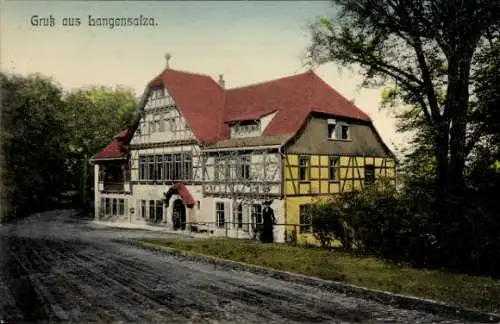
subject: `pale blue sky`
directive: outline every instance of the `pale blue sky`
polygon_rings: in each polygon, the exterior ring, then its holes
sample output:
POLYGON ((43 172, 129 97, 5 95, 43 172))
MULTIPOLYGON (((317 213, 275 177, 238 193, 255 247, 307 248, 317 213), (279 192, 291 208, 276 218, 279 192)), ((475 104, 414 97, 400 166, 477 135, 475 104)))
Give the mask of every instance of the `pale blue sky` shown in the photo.
MULTIPOLYGON (((165 67, 164 53, 172 53, 171 68, 212 75, 215 79, 220 74, 224 75, 227 87, 236 87, 302 72, 303 55, 309 42, 307 24, 319 16, 334 14, 334 9, 329 1, 280 1, 274 2, 228 1, 184 2, 163 1, 145 2, 133 1, 5 1, 1 3, 0 30, 0 66, 2 71, 24 74, 38 72, 54 78, 66 89, 95 84, 128 86, 141 95, 147 82, 165 67), (141 15, 155 17, 158 27, 88 27, 88 14, 97 17, 135 17, 141 15), (51 15, 56 19, 56 27, 34 27, 29 23, 32 15, 46 16, 51 15), (80 27, 61 27, 61 20, 65 17, 80 17, 82 23, 80 27)), ((355 99, 357 105, 371 117, 385 141, 393 148, 392 141, 398 146, 404 142, 402 136, 394 133, 393 121, 386 112, 379 112, 380 90, 358 90, 360 79, 356 74, 345 72, 339 74, 333 63, 316 69, 316 73, 332 86, 349 99, 355 99)))

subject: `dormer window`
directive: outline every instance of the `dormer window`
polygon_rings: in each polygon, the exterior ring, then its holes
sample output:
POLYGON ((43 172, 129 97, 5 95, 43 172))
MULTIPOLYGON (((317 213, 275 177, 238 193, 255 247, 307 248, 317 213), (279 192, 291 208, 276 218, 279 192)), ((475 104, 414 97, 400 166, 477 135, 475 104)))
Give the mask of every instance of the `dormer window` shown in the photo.
POLYGON ((259 136, 260 134, 260 121, 258 120, 251 120, 247 121, 241 121, 235 124, 231 127, 232 131, 232 135, 238 137, 246 137, 259 136))
POLYGON ((350 138, 350 127, 348 123, 338 121, 334 119, 328 119, 328 138, 334 140, 349 140, 350 138))

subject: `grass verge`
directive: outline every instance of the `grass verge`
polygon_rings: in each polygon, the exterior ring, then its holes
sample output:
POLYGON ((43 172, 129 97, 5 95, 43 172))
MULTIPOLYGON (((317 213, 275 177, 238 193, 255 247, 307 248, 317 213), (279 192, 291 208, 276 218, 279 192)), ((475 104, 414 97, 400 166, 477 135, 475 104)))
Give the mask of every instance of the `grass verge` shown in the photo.
POLYGON ((395 293, 437 300, 463 307, 476 309, 488 312, 500 313, 500 281, 492 278, 454 274, 433 270, 418 269, 396 266, 372 257, 360 257, 345 253, 337 252, 331 252, 317 248, 307 248, 282 244, 263 244, 253 241, 219 238, 191 240, 140 239, 138 243, 152 244, 159 247, 166 247, 177 250, 227 259, 325 279, 346 282, 364 287, 388 291, 395 293))

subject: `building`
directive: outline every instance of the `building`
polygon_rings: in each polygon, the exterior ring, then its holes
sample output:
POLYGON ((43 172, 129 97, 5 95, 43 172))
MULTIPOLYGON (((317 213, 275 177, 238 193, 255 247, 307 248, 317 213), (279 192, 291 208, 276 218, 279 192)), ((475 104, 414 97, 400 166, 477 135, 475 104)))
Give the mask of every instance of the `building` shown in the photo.
POLYGON ((156 224, 178 230, 205 231, 211 234, 243 238, 254 237, 256 224, 260 222, 263 202, 270 203, 278 223, 275 229, 275 240, 283 242, 292 225, 302 224, 298 230, 299 238, 311 237, 307 207, 315 199, 358 188, 380 176, 394 177, 394 157, 380 137, 366 114, 328 85, 312 71, 271 81, 227 90, 222 76, 216 81, 209 76, 169 69, 167 57, 167 67, 147 85, 132 125, 118 134, 110 144, 92 158, 95 170, 95 212, 96 219, 122 222, 156 224))

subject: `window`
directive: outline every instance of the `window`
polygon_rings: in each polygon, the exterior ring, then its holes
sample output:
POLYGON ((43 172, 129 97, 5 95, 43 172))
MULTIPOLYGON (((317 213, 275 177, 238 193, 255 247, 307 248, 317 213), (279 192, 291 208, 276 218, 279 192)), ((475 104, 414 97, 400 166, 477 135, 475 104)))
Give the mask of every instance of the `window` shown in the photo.
POLYGON ((200 210, 200 201, 197 201, 197 209, 200 210))
POLYGON ((164 178, 163 158, 163 156, 161 155, 157 155, 159 156, 155 156, 155 169, 156 167, 155 173, 156 177, 155 180, 163 180, 164 178))
POLYGON ((150 132, 151 134, 156 132, 156 124, 154 119, 150 121, 150 132))
POLYGON ((112 215, 115 216, 118 214, 118 210, 117 199, 112 199, 112 215))
POLYGON ((336 129, 336 123, 334 122, 330 122, 329 120, 328 127, 328 137, 331 139, 336 139, 337 137, 335 133, 336 129))
POLYGON ((141 200, 141 217, 143 218, 147 218, 147 213, 146 202, 145 200, 141 200))
POLYGON ((165 155, 164 158, 165 168, 164 166, 165 172, 165 180, 172 180, 173 178, 173 156, 171 155, 165 155))
POLYGON ((222 228, 224 227, 225 223, 225 208, 224 203, 220 202, 217 202, 216 205, 216 223, 217 227, 222 228))
POLYGON ((310 204, 306 204, 304 205, 300 205, 299 208, 299 218, 300 222, 299 233, 311 233, 312 231, 312 221, 311 206, 310 204))
POLYGON ((161 221, 163 218, 163 202, 161 200, 157 200, 159 201, 156 201, 156 206, 155 221, 161 221))
POLYGON ((237 207, 236 212, 235 219, 233 223, 233 227, 236 227, 241 229, 243 226, 243 208, 242 204, 239 204, 237 207))
POLYGON ((181 180, 182 178, 182 169, 183 163, 182 158, 182 154, 175 154, 174 157, 174 172, 172 181, 173 180, 181 180))
POLYGON ((164 132, 165 130, 165 120, 159 116, 157 120, 157 127, 159 132, 164 132))
POLYGON ((238 167, 238 173, 237 175, 238 179, 242 180, 243 179, 250 179, 250 157, 248 156, 242 156, 237 160, 239 160, 238 167))
POLYGON ((350 128, 348 124, 344 122, 338 122, 334 119, 329 119, 327 120, 328 126, 328 138, 336 140, 340 139, 342 140, 346 140, 350 139, 350 128))
POLYGON ((150 221, 154 221, 155 219, 155 202, 154 200, 150 200, 149 203, 149 219, 150 221))
POLYGON ((257 204, 253 204, 255 205, 252 205, 252 210, 251 214, 254 224, 261 224, 262 222, 262 206, 257 204))
POLYGON ((105 203, 105 213, 106 215, 110 215, 111 213, 111 200, 110 198, 106 198, 105 203))
POLYGON ((309 180, 309 157, 305 156, 301 156, 299 159, 299 180, 301 181, 305 181, 309 180))
POLYGON ((183 171, 183 175, 182 179, 185 180, 191 180, 192 178, 192 154, 190 153, 184 153, 183 156, 183 162, 184 166, 183 171))
POLYGON ((350 139, 349 138, 349 126, 346 124, 345 124, 341 126, 341 139, 346 140, 350 139))
POLYGON ((339 157, 329 157, 329 167, 328 172, 329 176, 329 180, 332 181, 338 180, 339 176, 339 170, 338 166, 339 162, 339 157))
POLYGON ((102 217, 105 213, 105 199, 103 198, 101 198, 100 209, 99 208, 100 214, 102 217))
POLYGON ((214 163, 213 167, 214 171, 214 180, 219 180, 220 178, 220 174, 218 173, 222 172, 223 169, 221 163, 222 163, 222 159, 221 158, 216 156, 215 158, 214 156, 214 163))
POLYGON ((124 199, 119 199, 118 202, 119 211, 118 212, 120 216, 126 215, 125 214, 125 203, 124 199))
POLYGON ((147 159, 147 167, 148 173, 146 181, 147 180, 154 180, 155 178, 155 170, 154 165, 155 167, 155 161, 154 156, 148 156, 147 159))
POLYGON ((374 183, 375 181, 375 172, 374 165, 366 164, 364 170, 365 168, 365 177, 364 181, 365 185, 369 185, 374 183))
POLYGON ((231 164, 232 164, 230 160, 229 159, 225 159, 224 163, 223 161, 224 175, 225 179, 227 180, 231 179, 231 164))

